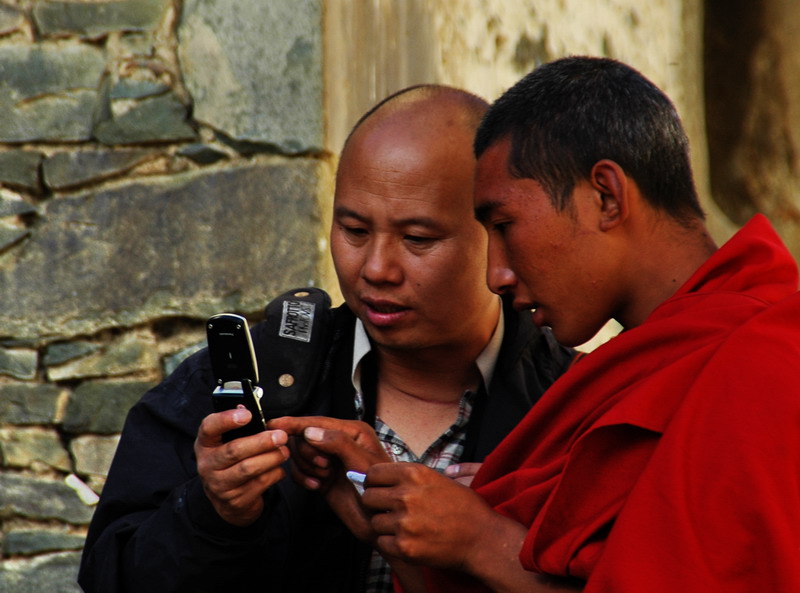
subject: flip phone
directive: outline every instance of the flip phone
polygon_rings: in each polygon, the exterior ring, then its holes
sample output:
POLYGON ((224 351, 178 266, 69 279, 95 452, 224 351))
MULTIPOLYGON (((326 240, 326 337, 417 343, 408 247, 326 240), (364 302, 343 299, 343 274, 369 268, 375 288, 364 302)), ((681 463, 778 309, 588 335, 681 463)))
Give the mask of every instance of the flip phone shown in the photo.
POLYGON ((229 313, 222 313, 210 317, 207 322, 207 341, 212 370, 217 384, 212 394, 213 410, 217 412, 235 408, 240 404, 245 406, 252 414, 251 421, 246 425, 223 434, 224 442, 254 434, 267 429, 260 402, 263 392, 257 384, 259 379, 257 362, 247 321, 244 317, 229 313))

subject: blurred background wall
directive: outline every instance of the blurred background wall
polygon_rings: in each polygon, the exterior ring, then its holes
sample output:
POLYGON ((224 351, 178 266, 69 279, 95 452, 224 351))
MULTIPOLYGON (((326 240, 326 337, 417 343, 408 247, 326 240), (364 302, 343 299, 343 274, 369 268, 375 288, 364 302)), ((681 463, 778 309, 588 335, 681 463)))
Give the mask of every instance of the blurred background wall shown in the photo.
POLYGON ((0 529, 0 591, 78 591, 74 578, 85 531, 128 408, 188 354, 203 346, 205 317, 225 309, 245 314, 255 323, 268 299, 292 287, 314 284, 337 294, 326 238, 336 156, 347 133, 360 114, 386 95, 411 84, 437 82, 459 86, 492 100, 536 65, 567 54, 610 56, 635 66, 671 95, 689 131, 697 180, 713 234, 722 242, 755 212, 767 213, 797 257, 800 253, 798 171, 800 6, 778 0, 716 2, 697 0, 213 0, 0 0, 0 529))

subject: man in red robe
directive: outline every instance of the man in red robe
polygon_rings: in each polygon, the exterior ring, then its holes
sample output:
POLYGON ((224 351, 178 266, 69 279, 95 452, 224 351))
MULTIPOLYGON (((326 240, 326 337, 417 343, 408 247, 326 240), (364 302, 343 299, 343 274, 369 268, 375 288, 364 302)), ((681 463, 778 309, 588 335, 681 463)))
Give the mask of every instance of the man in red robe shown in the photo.
POLYGON ((561 344, 577 345, 589 339, 612 317, 625 331, 583 358, 557 382, 484 463, 469 489, 416 464, 369 464, 365 435, 329 424, 313 434, 321 451, 337 453, 347 466, 368 471, 362 502, 377 545, 385 554, 432 567, 402 583, 410 590, 447 591, 550 591, 570 584, 589 593, 800 592, 800 300, 797 265, 765 218, 758 215, 719 249, 709 237, 693 184, 686 137, 672 103, 656 86, 632 69, 613 60, 576 57, 540 66, 494 103, 477 133, 476 215, 489 232, 489 285, 495 292, 513 295, 517 309, 531 309, 536 324, 550 327, 561 344), (545 576, 565 579, 553 585, 545 576))

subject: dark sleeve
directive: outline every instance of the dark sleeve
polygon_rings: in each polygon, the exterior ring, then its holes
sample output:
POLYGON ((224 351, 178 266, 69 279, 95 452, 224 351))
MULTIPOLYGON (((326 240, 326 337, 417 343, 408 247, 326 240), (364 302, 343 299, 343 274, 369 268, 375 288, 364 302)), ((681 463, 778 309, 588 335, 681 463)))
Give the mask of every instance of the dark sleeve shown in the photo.
POLYGON ((90 526, 79 573, 79 582, 86 593, 248 590, 236 584, 236 577, 252 558, 256 549, 261 549, 269 535, 264 527, 266 512, 255 525, 245 528, 231 526, 219 518, 204 493, 196 471, 193 444, 200 422, 211 410, 209 399, 211 390, 205 371, 207 356, 203 350, 189 359, 165 381, 146 394, 129 412, 101 499, 90 526))

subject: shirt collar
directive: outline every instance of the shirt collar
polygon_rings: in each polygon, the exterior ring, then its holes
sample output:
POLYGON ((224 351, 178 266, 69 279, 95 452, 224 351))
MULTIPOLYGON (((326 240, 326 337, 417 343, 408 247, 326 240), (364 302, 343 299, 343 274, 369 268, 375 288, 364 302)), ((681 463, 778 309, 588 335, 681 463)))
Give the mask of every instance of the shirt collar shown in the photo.
MULTIPOLYGON (((481 375, 487 391, 492 379, 503 340, 505 327, 504 314, 502 306, 497 324, 490 340, 475 361, 481 375)), ((363 358, 371 351, 371 343, 365 328, 360 319, 356 319, 351 377, 352 384, 358 394, 362 393, 361 384, 361 371, 363 358)))

